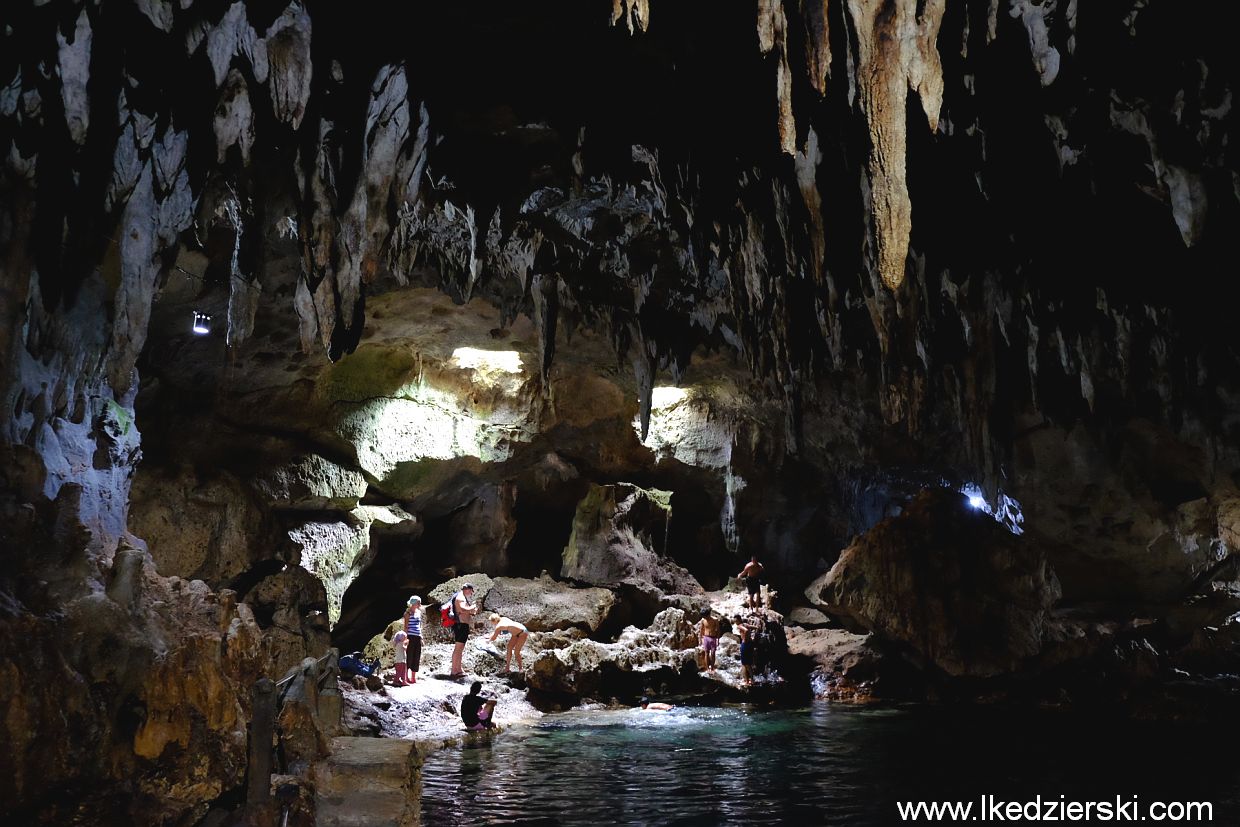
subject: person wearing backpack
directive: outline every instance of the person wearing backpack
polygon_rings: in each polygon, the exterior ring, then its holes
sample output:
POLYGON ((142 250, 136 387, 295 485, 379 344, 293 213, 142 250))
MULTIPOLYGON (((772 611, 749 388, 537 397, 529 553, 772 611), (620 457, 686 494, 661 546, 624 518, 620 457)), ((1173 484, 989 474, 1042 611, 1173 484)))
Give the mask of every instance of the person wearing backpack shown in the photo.
POLYGON ((451 597, 449 603, 449 617, 453 622, 451 627, 454 635, 454 646, 449 677, 460 678, 465 676, 462 663, 463 653, 469 634, 471 620, 479 609, 472 601, 475 590, 472 584, 466 583, 451 597))
MULTIPOLYGON (((419 670, 422 647, 422 632, 421 628, 424 617, 420 596, 414 595, 409 598, 406 612, 403 617, 402 628, 407 636, 407 684, 416 683, 416 677, 419 670)), ((398 682, 400 677, 398 673, 398 682)))

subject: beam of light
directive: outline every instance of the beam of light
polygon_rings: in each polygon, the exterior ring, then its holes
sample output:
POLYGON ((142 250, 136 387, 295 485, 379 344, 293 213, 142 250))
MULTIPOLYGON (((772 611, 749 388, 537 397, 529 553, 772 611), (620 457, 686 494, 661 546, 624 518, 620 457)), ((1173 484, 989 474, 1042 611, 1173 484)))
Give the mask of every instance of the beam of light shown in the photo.
POLYGON ((687 398, 688 392, 683 389, 671 386, 663 386, 652 388, 652 400, 651 404, 652 410, 660 410, 672 407, 687 398))
POLYGON ((516 374, 522 372, 522 363, 520 355, 517 351, 495 351, 483 350, 470 347, 460 347, 455 349, 452 355, 452 361, 457 367, 476 370, 516 374))

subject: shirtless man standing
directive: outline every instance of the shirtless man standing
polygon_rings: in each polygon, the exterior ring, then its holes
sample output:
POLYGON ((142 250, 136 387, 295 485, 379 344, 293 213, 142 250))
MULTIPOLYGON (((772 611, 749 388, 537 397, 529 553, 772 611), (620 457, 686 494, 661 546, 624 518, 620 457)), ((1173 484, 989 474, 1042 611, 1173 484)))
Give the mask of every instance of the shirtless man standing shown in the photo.
POLYGON ((760 588, 761 584, 761 577, 764 567, 758 560, 755 554, 736 577, 744 580, 748 592, 747 605, 753 608, 759 608, 761 604, 760 588))
POLYGON ((706 671, 714 671, 715 667, 718 641, 722 633, 721 628, 722 624, 719 618, 714 617, 710 609, 702 609, 701 618, 697 626, 697 632, 703 652, 706 671))
POLYGON ((472 600, 475 591, 472 584, 467 583, 451 597, 451 613, 455 622, 453 626, 454 644, 450 670, 450 678, 457 678, 464 677, 462 661, 463 653, 470 629, 470 621, 479 610, 472 600))

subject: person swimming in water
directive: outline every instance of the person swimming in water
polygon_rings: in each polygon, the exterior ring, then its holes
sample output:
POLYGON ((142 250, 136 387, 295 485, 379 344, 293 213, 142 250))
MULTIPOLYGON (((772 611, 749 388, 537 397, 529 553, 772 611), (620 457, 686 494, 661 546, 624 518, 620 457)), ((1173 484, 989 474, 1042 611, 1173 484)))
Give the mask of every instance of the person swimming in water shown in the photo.
POLYGON ((651 702, 648 697, 643 696, 640 701, 640 708, 645 711, 669 711, 675 708, 674 705, 661 702, 651 702))
POLYGON ((521 652, 529 637, 528 629, 524 624, 492 612, 488 618, 495 628, 489 641, 495 642, 501 632, 508 632, 510 636, 506 651, 504 672, 510 671, 510 663, 515 653, 515 655, 519 671, 523 670, 521 652))

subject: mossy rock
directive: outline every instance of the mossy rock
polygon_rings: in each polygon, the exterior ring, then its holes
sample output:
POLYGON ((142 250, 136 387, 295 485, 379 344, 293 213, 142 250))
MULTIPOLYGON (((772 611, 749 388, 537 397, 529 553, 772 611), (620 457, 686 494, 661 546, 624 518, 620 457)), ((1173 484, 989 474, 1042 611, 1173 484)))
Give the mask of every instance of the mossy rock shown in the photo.
POLYGON ((361 402, 374 397, 408 395, 401 392, 417 382, 421 367, 419 355, 409 350, 377 346, 363 346, 328 367, 319 383, 317 392, 331 402, 361 402))

